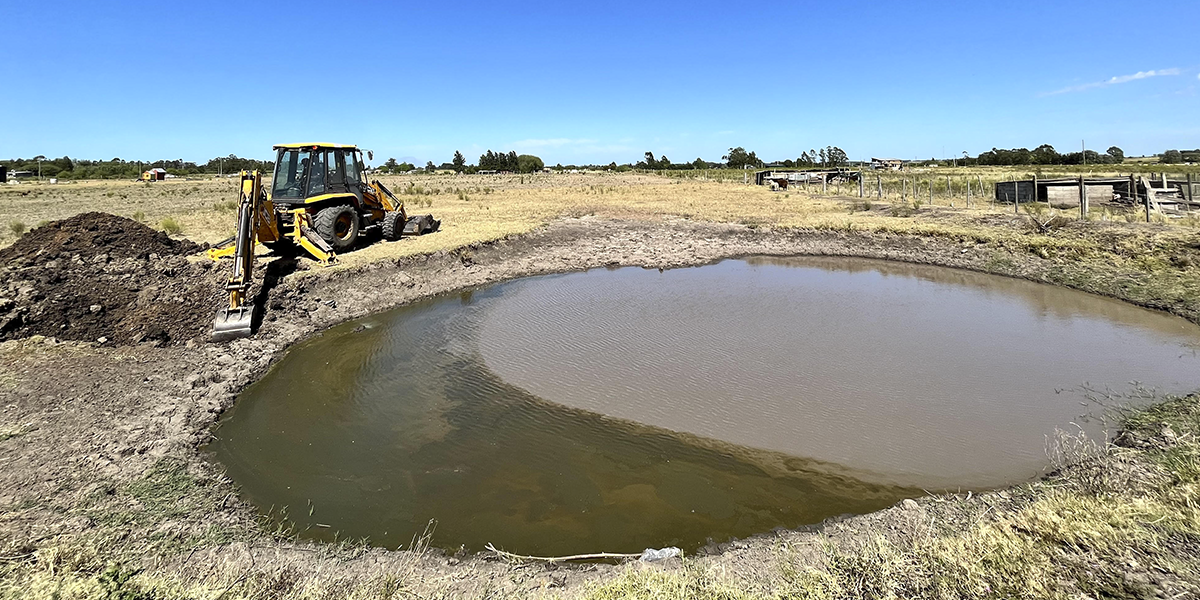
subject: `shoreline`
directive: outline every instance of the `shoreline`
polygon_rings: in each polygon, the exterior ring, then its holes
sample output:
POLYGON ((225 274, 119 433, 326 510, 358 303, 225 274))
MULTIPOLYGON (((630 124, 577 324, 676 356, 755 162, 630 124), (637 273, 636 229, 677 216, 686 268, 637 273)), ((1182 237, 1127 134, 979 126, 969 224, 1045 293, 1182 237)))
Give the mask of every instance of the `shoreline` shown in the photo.
MULTIPOLYGON (((278 283, 266 293, 264 322, 255 337, 220 345, 98 347, 94 344, 32 338, 0 344, 0 385, 10 390, 3 422, 16 424, 9 436, 0 435, 0 487, 10 491, 0 493, 0 555, 30 570, 9 572, 30 577, 32 598, 63 582, 85 589, 102 585, 113 564, 135 574, 125 579, 180 591, 246 586, 251 572, 288 576, 288 595, 313 586, 354 583, 368 588, 391 576, 418 595, 439 590, 460 594, 524 595, 532 589, 570 594, 620 575, 629 568, 602 564, 563 569, 509 564, 485 555, 457 556, 430 551, 388 550, 355 544, 313 544, 263 530, 253 508, 238 500, 234 484, 200 452, 220 414, 232 406, 238 392, 261 375, 290 347, 339 323, 438 295, 523 277, 612 266, 672 269, 752 256, 847 256, 927 264, 1010 276, 1097 293, 1200 322, 1196 306, 1115 293, 1106 281, 1078 277, 1066 262, 972 240, 927 235, 811 229, 775 229, 677 219, 627 220, 586 217, 557 220, 532 232, 493 242, 336 270, 273 273, 278 283)), ((775 566, 737 567, 744 562, 765 559, 779 544, 806 545, 803 539, 831 535, 854 541, 861 527, 884 533, 959 497, 942 495, 902 502, 896 507, 803 528, 717 544, 698 563, 745 569, 750 576, 775 566)), ((1019 504, 1025 484, 972 497, 1019 504)), ((262 278, 273 270, 269 266, 255 271, 262 278)))

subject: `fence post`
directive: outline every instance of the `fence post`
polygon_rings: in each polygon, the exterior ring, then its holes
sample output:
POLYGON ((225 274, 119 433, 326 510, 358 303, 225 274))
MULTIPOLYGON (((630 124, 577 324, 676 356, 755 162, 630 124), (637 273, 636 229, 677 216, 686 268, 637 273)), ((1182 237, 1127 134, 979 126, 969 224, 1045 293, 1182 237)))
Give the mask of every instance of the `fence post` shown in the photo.
POLYGON ((970 209, 971 195, 971 191, 969 177, 966 181, 966 207, 970 209))
POLYGON ((1190 205, 1193 201, 1193 174, 1189 171, 1186 176, 1187 193, 1186 196, 1187 201, 1189 204, 1187 208, 1190 212, 1190 205))
POLYGON ((902 177, 902 201, 907 201, 907 179, 902 177))
POLYGON ((947 188, 947 192, 948 204, 951 204, 952 195, 951 180, 949 174, 946 177, 947 188))
MULTIPOLYGON (((1033 176, 1032 183, 1033 187, 1032 192, 1032 197, 1031 201, 1036 203, 1039 199, 1038 194, 1038 188, 1037 183, 1038 179, 1036 173, 1033 176)), ((1047 196, 1047 207, 1050 208, 1049 197, 1049 193, 1047 196)))
POLYGON ((827 196, 827 190, 828 174, 822 174, 822 194, 827 196))
POLYGON ((1079 188, 1080 210, 1080 220, 1086 220, 1088 208, 1087 204, 1088 200, 1087 198, 1085 178, 1082 174, 1079 177, 1079 188))
POLYGON ((933 191, 933 180, 931 179, 929 183, 929 202, 930 206, 933 206, 933 198, 934 200, 933 191))
POLYGON ((864 192, 863 175, 862 171, 858 171, 858 189, 859 197, 862 198, 864 197, 864 192))
POLYGON ((1017 180, 1015 179, 1015 175, 1011 176, 1013 185, 1014 207, 1014 214, 1019 214, 1019 186, 1017 180))
POLYGON ((1152 192, 1151 188, 1148 187, 1145 199, 1145 214, 1146 222, 1149 223, 1151 222, 1151 203, 1150 199, 1153 192, 1152 192))
POLYGON ((877 198, 882 198, 882 189, 881 176, 877 174, 877 198))

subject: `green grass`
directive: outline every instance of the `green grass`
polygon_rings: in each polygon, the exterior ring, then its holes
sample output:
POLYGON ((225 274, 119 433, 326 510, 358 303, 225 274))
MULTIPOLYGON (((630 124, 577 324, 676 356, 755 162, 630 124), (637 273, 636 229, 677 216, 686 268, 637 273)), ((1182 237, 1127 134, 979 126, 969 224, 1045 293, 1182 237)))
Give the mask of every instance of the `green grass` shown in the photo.
POLYGON ((166 217, 159 223, 164 232, 170 235, 178 235, 183 232, 183 228, 179 221, 172 217, 166 217))

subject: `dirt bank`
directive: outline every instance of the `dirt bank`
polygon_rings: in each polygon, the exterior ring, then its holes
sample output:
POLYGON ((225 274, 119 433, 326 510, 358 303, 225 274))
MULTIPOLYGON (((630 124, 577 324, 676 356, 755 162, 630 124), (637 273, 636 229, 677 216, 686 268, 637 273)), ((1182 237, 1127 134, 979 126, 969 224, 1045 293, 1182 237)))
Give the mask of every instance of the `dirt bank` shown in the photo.
MULTIPOLYGON (((363 596, 390 597, 403 590, 418 595, 524 596, 536 590, 573 592, 615 568, 601 565, 567 569, 512 565, 476 557, 456 557, 349 546, 312 546, 262 529, 251 508, 239 501, 233 484, 198 452, 219 414, 231 406, 236 392, 260 375, 285 347, 330 325, 432 295, 522 276, 614 265, 672 268, 743 255, 842 255, 901 260, 981 270, 1061 283, 1062 264, 1033 255, 957 238, 823 230, 782 231, 677 220, 620 221, 586 218, 561 220, 531 234, 481 246, 334 271, 310 270, 304 261, 277 259, 261 270, 264 288, 257 297, 268 310, 257 336, 223 345, 198 342, 220 301, 218 274, 188 271, 189 287, 173 288, 191 306, 210 303, 202 321, 144 312, 116 322, 173 323, 168 340, 193 340, 176 346, 132 332, 113 335, 122 347, 24 337, 0 344, 0 466, 0 551, 12 588, 48 596, 54 589, 103 590, 105 586, 154 586, 164 594, 212 596, 236 588, 282 597, 303 594, 343 596, 346 589, 363 596)), ((943 501, 912 504, 847 521, 829 529, 850 540, 861 530, 904 532, 936 511, 945 520, 974 518, 984 505, 959 505, 943 501)), ((771 577, 775 567, 766 557, 780 544, 811 545, 813 533, 783 533, 715 548, 730 551, 712 559, 745 571, 747 580, 771 577)), ((132 271, 115 273, 130 286, 147 286, 141 275, 165 260, 160 256, 132 271)), ((1156 585, 1167 591, 1186 590, 1187 581, 1169 573, 1156 585)), ((1016 492, 988 497, 996 504, 1021 502, 1016 492)), ((1171 309, 1186 315, 1195 305, 1183 304, 1171 309)), ((1073 286, 1089 289, 1086 279, 1075 277, 1073 286)), ((1090 290, 1108 291, 1098 282, 1090 290)))

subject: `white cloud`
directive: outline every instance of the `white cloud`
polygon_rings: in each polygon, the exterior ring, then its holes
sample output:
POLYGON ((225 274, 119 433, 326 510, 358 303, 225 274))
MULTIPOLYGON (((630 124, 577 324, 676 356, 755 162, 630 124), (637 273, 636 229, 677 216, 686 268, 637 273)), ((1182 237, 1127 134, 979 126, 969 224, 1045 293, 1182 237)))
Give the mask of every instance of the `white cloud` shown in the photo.
POLYGON ((1045 96, 1076 92, 1144 79, 1159 76, 1173 76, 1182 74, 1180 68, 1169 68, 1156 70, 1142 71, 1129 75, 1115 76, 1108 80, 1067 87, 1042 94, 1045 96))

